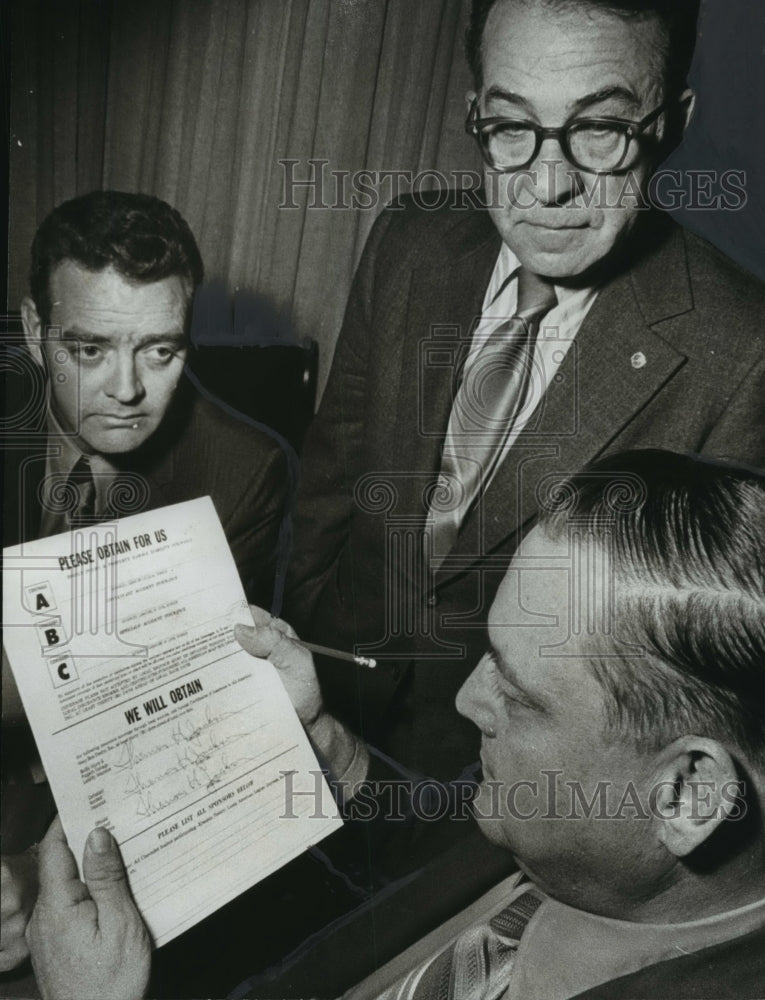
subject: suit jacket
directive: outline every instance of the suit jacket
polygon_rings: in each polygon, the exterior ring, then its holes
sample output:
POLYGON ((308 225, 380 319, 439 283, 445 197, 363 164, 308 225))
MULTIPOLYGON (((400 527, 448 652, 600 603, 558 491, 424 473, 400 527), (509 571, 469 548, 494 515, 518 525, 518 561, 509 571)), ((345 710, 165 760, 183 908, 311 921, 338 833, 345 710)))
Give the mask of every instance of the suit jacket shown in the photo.
POLYGON ((379 670, 361 673, 326 663, 320 669, 330 705, 400 761, 441 778, 451 776, 477 755, 478 732, 453 710, 454 695, 484 649, 487 612, 512 554, 556 480, 604 454, 634 447, 660 447, 765 466, 765 292, 763 285, 715 249, 659 213, 650 213, 613 269, 543 399, 485 493, 464 522, 452 554, 433 578, 422 567, 421 536, 455 390, 455 376, 467 351, 501 241, 486 211, 474 207, 423 212, 406 201, 384 212, 373 228, 353 285, 327 388, 307 440, 295 521, 295 553, 288 575, 287 615, 304 637, 335 646, 357 646, 382 661, 379 670))
POLYGON ((687 955, 655 964, 582 993, 576 1000, 760 1000, 765 994, 765 929, 761 929, 745 936, 687 955))
MULTIPOLYGON (((231 416, 183 382, 172 409, 159 429, 142 448, 124 458, 125 488, 116 492, 122 502, 114 512, 118 517, 207 495, 212 497, 249 598, 266 607, 272 607, 276 574, 282 575, 288 537, 284 522, 292 492, 293 471, 287 446, 264 428, 231 416)), ((4 546, 38 538, 42 511, 38 488, 45 473, 47 438, 43 413, 35 426, 31 423, 6 447, 3 542, 4 546)))
MULTIPOLYGON (((230 993, 233 1000, 248 997, 335 997, 343 993, 344 1000, 371 1000, 408 968, 405 962, 394 971, 384 968, 413 944, 474 903, 507 875, 497 853, 477 830, 472 839, 449 849, 416 874, 358 906, 356 910, 331 924, 321 937, 317 937, 276 966, 251 976, 230 993)), ((748 934, 693 953, 650 965, 577 994, 576 1000, 760 1000, 765 994, 765 927, 748 934)))

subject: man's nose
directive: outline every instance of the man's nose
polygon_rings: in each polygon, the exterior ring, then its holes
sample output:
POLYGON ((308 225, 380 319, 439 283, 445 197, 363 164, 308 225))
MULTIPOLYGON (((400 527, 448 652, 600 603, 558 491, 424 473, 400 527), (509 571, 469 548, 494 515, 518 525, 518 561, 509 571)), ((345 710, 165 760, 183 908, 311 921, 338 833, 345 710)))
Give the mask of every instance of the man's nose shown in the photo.
POLYGON ((543 141, 536 159, 532 163, 529 168, 529 184, 537 204, 551 206, 568 204, 578 194, 584 190, 584 184, 580 172, 566 157, 558 139, 548 137, 543 141))
POLYGON ((135 358, 131 355, 120 356, 116 358, 105 387, 106 394, 123 404, 130 404, 141 398, 144 394, 144 388, 142 384, 135 358))
POLYGON ((459 690, 456 700, 456 705, 458 712, 475 723, 485 736, 496 736, 496 714, 497 710, 496 697, 493 693, 489 678, 489 671, 493 669, 489 656, 484 656, 459 690))

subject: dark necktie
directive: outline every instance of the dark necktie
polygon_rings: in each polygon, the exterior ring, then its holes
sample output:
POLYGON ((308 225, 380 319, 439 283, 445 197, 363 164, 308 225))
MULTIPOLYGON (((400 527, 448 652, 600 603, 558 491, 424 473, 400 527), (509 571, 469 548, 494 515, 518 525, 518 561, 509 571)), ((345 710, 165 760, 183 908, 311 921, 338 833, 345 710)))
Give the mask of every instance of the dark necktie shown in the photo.
POLYGON ((443 452, 440 474, 430 511, 431 547, 431 568, 437 568, 454 545, 461 523, 492 475, 502 456, 504 443, 524 405, 532 375, 536 340, 541 319, 557 302, 553 286, 522 268, 518 276, 518 303, 515 315, 492 332, 473 360, 469 359, 462 382, 455 397, 443 452))
POLYGON ((486 923, 468 928, 452 944, 398 981, 380 995, 378 1000, 496 1000, 507 988, 521 935, 544 898, 534 890, 527 890, 512 901, 508 906, 486 923))
POLYGON ((96 496, 95 485, 88 457, 82 456, 76 463, 68 478, 67 483, 71 492, 73 504, 69 514, 69 520, 71 528, 80 528, 88 526, 95 522, 95 500, 96 496))

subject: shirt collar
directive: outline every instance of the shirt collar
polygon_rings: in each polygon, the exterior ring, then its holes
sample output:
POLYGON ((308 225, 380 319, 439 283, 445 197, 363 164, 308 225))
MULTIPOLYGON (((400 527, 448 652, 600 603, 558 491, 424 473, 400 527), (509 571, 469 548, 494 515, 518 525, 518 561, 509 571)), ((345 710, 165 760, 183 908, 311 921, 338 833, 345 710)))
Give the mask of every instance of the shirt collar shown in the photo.
POLYGON ((47 460, 49 473, 63 480, 68 478, 77 462, 84 456, 88 459, 94 476, 113 478, 117 475, 118 469, 109 459, 100 454, 92 454, 86 455, 77 445, 75 436, 63 430, 50 405, 47 414, 48 450, 47 460))
POLYGON ((58 479, 64 480, 68 478, 79 459, 83 456, 83 452, 76 446, 74 435, 65 433, 49 405, 47 416, 48 454, 49 472, 58 479))

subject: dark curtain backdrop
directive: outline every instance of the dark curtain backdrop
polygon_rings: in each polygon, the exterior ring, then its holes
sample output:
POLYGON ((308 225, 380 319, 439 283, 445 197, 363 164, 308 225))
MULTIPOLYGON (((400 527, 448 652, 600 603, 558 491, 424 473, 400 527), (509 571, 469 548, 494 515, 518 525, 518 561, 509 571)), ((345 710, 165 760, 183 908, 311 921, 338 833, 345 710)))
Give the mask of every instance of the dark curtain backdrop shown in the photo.
MULTIPOLYGON (((36 225, 57 202, 100 186, 155 193, 181 209, 198 238, 209 276, 258 302, 271 332, 318 339, 324 384, 353 271, 372 221, 395 189, 393 179, 381 180, 368 208, 339 207, 335 178, 340 171, 436 170, 453 182, 453 171, 478 167, 477 156, 463 130, 464 94, 470 83, 461 46, 468 0, 14 0, 12 30, 12 103, 9 302, 13 309, 25 292, 28 249, 36 225), (285 180, 309 177, 309 160, 325 160, 322 188, 285 188, 285 180)), ((750 268, 763 274, 765 123, 763 113, 765 10, 749 0, 706 0, 694 80, 702 92, 700 110, 684 148, 673 158, 673 167, 745 171, 748 202, 739 212, 683 211, 680 217, 750 268)))
MULTIPOLYGON (((55 203, 98 186, 147 191, 180 208, 198 238, 209 278, 224 279, 230 289, 254 292, 282 318, 281 330, 318 339, 325 377, 356 260, 382 201, 366 210, 307 206, 338 203, 333 172, 404 168, 412 172, 475 165, 475 155, 462 129, 463 94, 470 84, 462 55, 463 3, 447 0, 86 0, 54 3, 30 0, 17 4, 13 41, 13 110, 10 303, 25 293, 28 246, 37 224, 55 203), (309 179, 313 168, 322 188, 289 188, 286 179, 309 179), (329 160, 328 165, 311 167, 308 160, 329 160), (279 160, 300 161, 285 168, 279 160)), ((381 186, 380 200, 392 189, 392 179, 381 186)))

